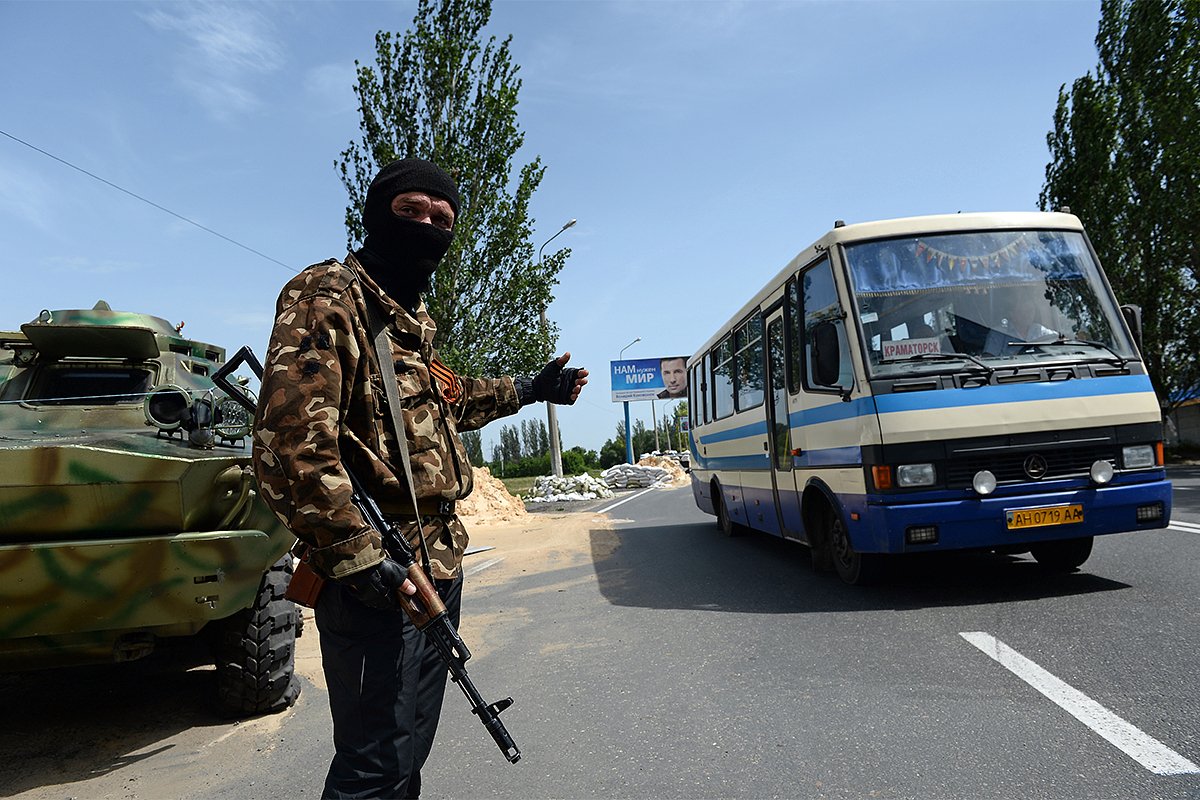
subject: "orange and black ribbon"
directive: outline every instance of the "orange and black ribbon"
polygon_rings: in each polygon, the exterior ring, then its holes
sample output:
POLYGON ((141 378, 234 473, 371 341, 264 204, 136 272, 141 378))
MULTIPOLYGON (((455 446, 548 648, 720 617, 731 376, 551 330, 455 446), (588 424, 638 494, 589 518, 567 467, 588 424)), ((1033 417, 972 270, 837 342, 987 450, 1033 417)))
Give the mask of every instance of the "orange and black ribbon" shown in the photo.
POLYGON ((435 357, 430 364, 430 370, 441 386, 444 399, 449 403, 455 403, 462 397, 463 389, 460 379, 443 363, 435 357))

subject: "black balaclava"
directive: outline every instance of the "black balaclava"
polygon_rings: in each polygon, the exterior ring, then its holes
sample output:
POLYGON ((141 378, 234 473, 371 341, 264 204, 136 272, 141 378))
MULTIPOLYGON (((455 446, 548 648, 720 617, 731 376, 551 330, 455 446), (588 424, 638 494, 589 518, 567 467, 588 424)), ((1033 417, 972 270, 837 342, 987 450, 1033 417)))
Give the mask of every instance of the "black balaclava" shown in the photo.
POLYGON ((459 207, 459 196, 452 178, 431 162, 415 158, 408 158, 391 163, 380 171, 369 187, 364 205, 362 221, 367 233, 363 248, 356 253, 367 271, 384 292, 412 312, 420 302, 420 293, 428 289, 432 275, 448 249, 452 239, 452 233, 430 224, 396 216, 391 210, 391 202, 398 194, 408 191, 422 191, 448 201, 457 217, 459 207))

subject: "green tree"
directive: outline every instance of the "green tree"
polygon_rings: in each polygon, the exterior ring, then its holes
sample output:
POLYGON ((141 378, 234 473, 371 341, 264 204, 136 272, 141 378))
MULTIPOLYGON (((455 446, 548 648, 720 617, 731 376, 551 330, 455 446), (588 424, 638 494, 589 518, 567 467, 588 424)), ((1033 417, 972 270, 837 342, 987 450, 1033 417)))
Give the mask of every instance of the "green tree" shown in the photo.
POLYGON ((583 453, 580 452, 581 448, 576 448, 562 452, 562 462, 564 475, 580 475, 586 472, 587 466, 583 453))
POLYGON ((500 427, 500 459, 506 462, 513 463, 521 459, 523 455, 519 430, 516 425, 505 424, 500 427))
POLYGON ((477 430, 463 432, 460 436, 466 450, 467 455, 472 465, 480 465, 484 464, 481 432, 477 430))
POLYGON ((526 456, 536 456, 549 455, 549 441, 547 428, 545 420, 523 420, 520 426, 520 434, 522 445, 522 453, 526 456))
MULTIPOLYGON (((625 463, 625 427, 623 420, 617 422, 616 431, 616 436, 603 444, 599 454, 599 465, 605 468, 618 464, 625 463)), ((635 461, 643 454, 654 450, 654 434, 652 429, 648 429, 640 419, 635 419, 633 423, 633 431, 631 439, 635 461)))
POLYGON ((618 464, 624 463, 626 455, 623 434, 620 438, 607 440, 602 446, 599 455, 599 465, 603 470, 618 464))
POLYGON ((1053 130, 1046 136, 1051 155, 1038 205, 1044 210, 1068 206, 1083 221, 1120 302, 1140 305, 1143 313, 1143 356, 1161 403, 1168 407, 1197 385, 1200 374, 1200 341, 1197 282, 1200 275, 1200 141, 1200 0, 1103 0, 1096 43, 1100 55, 1095 77, 1089 73, 1060 89, 1053 130))
POLYGON ((381 167, 400 157, 418 156, 434 161, 456 177, 461 199, 453 243, 424 298, 438 328, 435 344, 448 365, 468 375, 531 373, 542 366, 557 340, 557 327, 540 325, 540 311, 552 300, 551 290, 570 250, 560 250, 538 263, 531 240, 532 223, 527 207, 546 170, 539 157, 520 167, 514 183, 512 163, 525 138, 516 121, 520 81, 509 51, 510 38, 482 40, 481 33, 490 18, 491 0, 420 0, 411 29, 402 34, 378 31, 374 66, 356 63, 361 139, 351 142, 334 164, 348 193, 345 222, 351 249, 362 241, 361 210, 370 181, 381 167))
POLYGON ((668 413, 663 415, 662 425, 669 441, 665 449, 674 449, 681 452, 687 449, 687 436, 683 423, 688 417, 688 405, 686 400, 680 400, 668 413))

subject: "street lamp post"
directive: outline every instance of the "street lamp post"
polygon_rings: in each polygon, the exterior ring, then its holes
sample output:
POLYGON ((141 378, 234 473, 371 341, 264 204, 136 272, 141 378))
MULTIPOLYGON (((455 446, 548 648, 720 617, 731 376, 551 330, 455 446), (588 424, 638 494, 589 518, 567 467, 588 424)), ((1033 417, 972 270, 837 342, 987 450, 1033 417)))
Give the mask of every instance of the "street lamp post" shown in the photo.
MULTIPOLYGON (((563 477, 561 449, 561 443, 559 437, 556 408, 553 403, 547 402, 548 434, 550 442, 551 470, 554 476, 563 477)), ((539 272, 542 262, 542 253, 546 245, 563 232, 576 224, 577 219, 571 219, 561 227, 559 231, 543 243, 539 249, 538 256, 539 272)), ((542 328, 547 330, 548 326, 545 307, 543 307, 540 314, 542 328)), ((555 357, 552 349, 549 358, 555 357)))
MULTIPOLYGON (((632 443, 629 401, 624 401, 625 433, 626 457, 626 463, 630 464, 634 464, 632 443)), ((624 351, 633 345, 641 341, 640 335, 620 350, 618 361, 623 360, 623 355, 624 351)))

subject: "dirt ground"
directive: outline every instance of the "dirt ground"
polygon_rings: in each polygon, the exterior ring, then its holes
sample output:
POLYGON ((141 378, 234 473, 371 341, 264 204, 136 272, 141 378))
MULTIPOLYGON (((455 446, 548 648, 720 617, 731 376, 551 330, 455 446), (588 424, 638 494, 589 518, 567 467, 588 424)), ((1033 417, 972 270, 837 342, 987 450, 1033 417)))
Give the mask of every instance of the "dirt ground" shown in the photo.
MULTIPOLYGON (((156 660, 158 654, 137 663, 0 676, 0 715, 6 722, 0 726, 0 796, 24 800, 173 798, 203 795, 206 757, 239 743, 252 755, 266 741, 268 750, 287 740, 296 710, 239 722, 216 721, 209 708, 212 667, 198 659, 192 667, 156 660)), ((479 508, 465 516, 472 552, 463 563, 471 587, 500 585, 525 571, 549 570, 587 562, 592 558, 595 532, 610 529, 608 518, 588 512, 527 514, 519 500, 502 497, 486 475, 477 487, 479 508)), ((297 642, 296 670, 317 687, 324 689, 317 630, 310 610, 306 608, 304 634, 297 642)), ((485 613, 467 611, 460 631, 476 656, 490 651, 489 631, 498 629, 485 613)), ((506 609, 506 625, 521 624, 522 609, 506 609)), ((228 773, 240 768, 232 764, 221 767, 228 773)))

